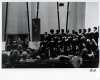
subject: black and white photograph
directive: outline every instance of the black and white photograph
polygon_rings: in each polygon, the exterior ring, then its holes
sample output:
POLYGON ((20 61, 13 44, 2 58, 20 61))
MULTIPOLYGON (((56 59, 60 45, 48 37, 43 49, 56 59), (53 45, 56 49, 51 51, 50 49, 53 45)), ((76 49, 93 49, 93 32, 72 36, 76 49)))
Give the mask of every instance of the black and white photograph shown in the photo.
POLYGON ((99 49, 100 51, 99 45, 100 47, 99 38, 99 16, 99 6, 98 2, 2 2, 2 67, 3 69, 10 68, 10 69, 15 68, 13 69, 20 68, 98 68, 99 66, 99 49))

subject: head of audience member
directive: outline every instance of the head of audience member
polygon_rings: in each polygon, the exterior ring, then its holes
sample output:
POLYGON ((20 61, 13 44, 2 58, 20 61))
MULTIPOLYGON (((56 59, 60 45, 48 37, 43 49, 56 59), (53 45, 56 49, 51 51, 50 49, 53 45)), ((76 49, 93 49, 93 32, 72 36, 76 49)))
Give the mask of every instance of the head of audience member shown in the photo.
POLYGON ((72 30, 72 34, 75 34, 75 30, 72 30))
POLYGON ((67 35, 69 32, 69 30, 67 30, 67 35))
POLYGON ((82 33, 82 29, 79 29, 79 34, 82 33))
POLYGON ((61 29, 61 33, 64 34, 64 29, 61 29))
POLYGON ((84 36, 83 37, 82 35, 81 40, 83 43, 86 39, 86 37, 84 36))
POLYGON ((59 30, 56 30, 56 34, 59 34, 59 30))
POLYGON ((20 44, 18 44, 18 50, 21 50, 22 49, 22 45, 20 44))
POLYGON ((94 32, 97 31, 97 27, 92 28, 94 29, 94 32))
POLYGON ((46 32, 43 34, 47 35, 49 33, 46 32))
POLYGON ((78 35, 78 32, 75 32, 76 35, 78 35))
POLYGON ((28 54, 27 51, 23 51, 22 54, 24 61, 26 59, 28 54))
POLYGON ((53 34, 54 34, 54 29, 50 29, 50 33, 53 34))
POLYGON ((21 38, 19 36, 17 40, 20 41, 21 41, 21 38))
POLYGON ((83 29, 83 34, 87 33, 86 32, 86 29, 83 29))
POLYGON ((26 49, 26 50, 28 54, 31 54, 32 52, 33 51, 29 48, 26 49))
POLYGON ((91 28, 88 28, 88 32, 91 32, 91 28))
POLYGON ((19 52, 17 51, 19 50, 15 49, 14 48, 13 53, 17 54, 19 52))

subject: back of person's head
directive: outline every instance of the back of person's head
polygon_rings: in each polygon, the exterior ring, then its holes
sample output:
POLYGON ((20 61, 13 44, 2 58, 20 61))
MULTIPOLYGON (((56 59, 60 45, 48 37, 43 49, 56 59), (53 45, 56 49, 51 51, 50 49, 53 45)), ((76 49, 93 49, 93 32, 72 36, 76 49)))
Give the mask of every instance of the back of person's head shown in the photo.
POLYGON ((58 30, 56 30, 56 33, 58 33, 58 30))
POLYGON ((18 44, 18 49, 22 49, 22 45, 20 44, 18 44))
POLYGON ((57 29, 56 32, 56 34, 59 34, 60 30, 57 29))
POLYGON ((61 32, 64 33, 64 29, 61 29, 61 32))
POLYGON ((27 51, 23 51, 22 53, 23 55, 27 55, 27 51))
POLYGON ((97 27, 92 28, 94 29, 95 32, 97 29, 97 27))
POLYGON ((27 57, 27 53, 28 55, 27 51, 23 51, 22 53, 23 59, 26 59, 27 57))
POLYGON ((78 35, 78 32, 75 32, 76 35, 78 35))
POLYGON ((79 29, 79 33, 82 33, 82 29, 79 29))
POLYGON ((18 50, 16 49, 14 49, 13 51, 13 55, 14 53, 15 55, 18 54, 18 50))
POLYGON ((88 28, 88 32, 91 32, 91 28, 88 28))
POLYGON ((58 33, 60 33, 60 30, 58 30, 58 33))
POLYGON ((47 32, 43 33, 46 34, 47 34, 47 32))
POLYGON ((87 54, 88 53, 88 49, 86 47, 82 49, 82 54, 87 54))
POLYGON ((75 34, 75 30, 72 30, 72 34, 75 34))
POLYGON ((86 33, 86 29, 83 29, 83 33, 86 33))
POLYGON ((54 33, 54 29, 50 29, 50 33, 53 34, 54 33))

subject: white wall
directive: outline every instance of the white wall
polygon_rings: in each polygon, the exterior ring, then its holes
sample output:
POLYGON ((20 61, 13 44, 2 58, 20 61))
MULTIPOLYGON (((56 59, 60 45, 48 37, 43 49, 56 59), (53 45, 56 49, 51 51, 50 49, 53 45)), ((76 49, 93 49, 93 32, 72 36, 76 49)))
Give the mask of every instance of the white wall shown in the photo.
MULTIPOLYGON (((39 17, 41 20, 41 33, 48 32, 49 34, 50 29, 54 29, 54 30, 58 29, 58 24, 57 9, 57 2, 40 2, 39 11, 39 17)), ((85 2, 77 2, 79 3, 75 2, 70 2, 69 13, 69 17, 68 28, 70 31, 70 33, 72 29, 75 29, 76 31, 80 28, 84 27, 85 25, 85 2)), ((64 2, 64 6, 63 7, 59 7, 59 12, 60 22, 60 26, 62 30, 62 28, 66 30, 66 23, 67 9, 67 2, 64 2)), ((33 13, 33 16, 36 10, 36 8, 35 6, 35 10, 33 8, 34 12, 33 13)))
POLYGON ((85 22, 85 2, 70 2, 69 7, 69 14, 68 27, 68 28, 71 33, 72 29, 73 29, 77 31, 79 28, 84 28, 85 22))
MULTIPOLYGON (((88 3, 80 2, 70 2, 69 13, 69 17, 68 28, 71 32, 72 29, 78 30, 80 28, 96 26, 98 26, 99 22, 98 24, 98 15, 99 17, 98 8, 98 3, 94 2, 86 2, 88 3)), ((16 33, 26 33, 28 32, 27 15, 26 3, 20 3, 22 2, 18 3, 18 2, 16 3, 9 3, 8 6, 8 22, 7 27, 10 27, 8 28, 7 29, 7 33, 13 34, 16 33)), ((55 2, 40 2, 39 11, 39 17, 41 20, 41 27, 40 25, 41 31, 39 32, 43 33, 47 31, 49 34, 50 29, 54 28, 53 29, 55 30, 58 29, 58 25, 57 10, 57 3, 55 2)), ((67 29, 66 28, 66 17, 67 13, 66 15, 67 9, 67 2, 65 2, 63 7, 59 7, 60 23, 61 28, 67 29)), ((30 3, 29 1, 29 11, 30 25, 30 29, 32 29, 32 23, 31 25, 32 18, 35 18, 36 16, 36 2, 32 2, 30 3)), ((2 15, 3 19, 3 29, 4 27, 4 22, 5 9, 3 9, 3 17, 2 15)), ((3 4, 3 8, 5 7, 3 4)))
POLYGON ((9 3, 8 4, 8 14, 7 18, 8 16, 7 23, 7 33, 10 34, 21 34, 28 33, 28 24, 27 11, 26 3, 24 2, 19 2, 21 3, 17 2, 11 2, 9 3))
POLYGON ((57 12, 57 3, 55 2, 41 2, 40 4, 39 13, 39 17, 41 20, 41 33, 43 33, 47 31, 49 34, 50 30, 50 29, 54 29, 54 30, 58 29, 58 25, 57 12))
MULTIPOLYGON (((98 26, 98 15, 99 17, 98 8, 98 3, 96 2, 86 2, 88 3, 82 2, 70 2, 69 13, 69 17, 68 28, 70 31, 70 33, 72 29, 76 30, 76 31, 80 28, 85 28, 89 27, 98 26)), ((56 2, 54 3, 50 3, 42 2, 44 3, 40 3, 40 7, 39 16, 41 20, 41 33, 44 33, 45 31, 49 32, 50 29, 53 28, 56 30, 58 27, 57 13, 56 2)), ((61 28, 64 28, 66 31, 66 17, 67 13, 66 15, 67 9, 67 2, 65 2, 63 7, 59 7, 60 23, 61 28)))
POLYGON ((98 26, 99 24, 99 3, 97 2, 88 2, 86 3, 86 7, 85 20, 85 26, 86 28, 91 27, 91 28, 95 26, 98 26))
MULTIPOLYGON (((55 2, 40 2, 39 5, 39 13, 38 17, 41 19, 40 22, 40 33, 43 34, 44 32, 48 32, 49 34, 50 30, 51 29, 56 29, 54 30, 58 29, 58 25, 57 12, 57 3, 55 2)), ((34 18, 36 18, 36 15, 37 11, 36 13, 37 9, 37 3, 35 2, 31 2, 33 3, 29 3, 29 7, 32 8, 28 11, 31 12, 30 15, 31 16, 30 19, 30 26, 32 26, 31 22, 32 24, 31 20, 34 18)))

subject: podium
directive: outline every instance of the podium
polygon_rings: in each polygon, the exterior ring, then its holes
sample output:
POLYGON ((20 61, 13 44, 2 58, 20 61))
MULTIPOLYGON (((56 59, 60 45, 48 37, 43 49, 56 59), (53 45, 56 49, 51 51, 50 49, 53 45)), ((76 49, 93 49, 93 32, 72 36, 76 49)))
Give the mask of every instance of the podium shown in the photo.
POLYGON ((32 19, 32 41, 39 41, 40 39, 40 19, 38 18, 34 18, 36 19, 32 19))

